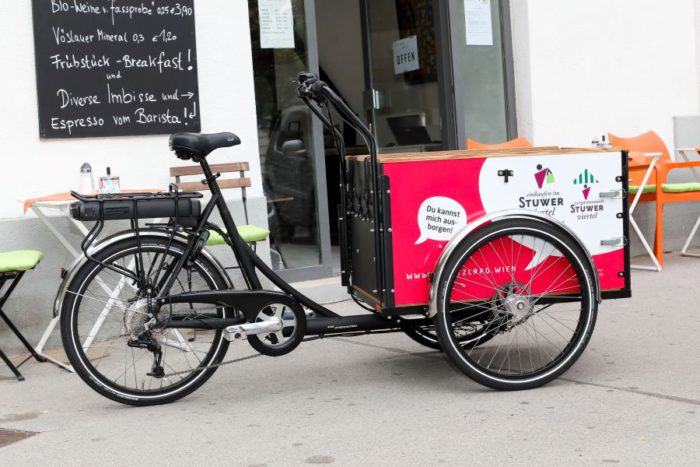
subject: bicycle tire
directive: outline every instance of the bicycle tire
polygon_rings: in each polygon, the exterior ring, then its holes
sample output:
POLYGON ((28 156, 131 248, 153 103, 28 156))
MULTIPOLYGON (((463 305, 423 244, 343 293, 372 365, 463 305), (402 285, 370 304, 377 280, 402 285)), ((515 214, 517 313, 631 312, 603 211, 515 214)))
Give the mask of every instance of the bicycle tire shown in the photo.
POLYGON ((594 329, 597 313, 597 284, 585 251, 562 229, 540 221, 523 219, 510 219, 491 223, 468 236, 456 249, 446 264, 438 286, 438 312, 435 319, 439 342, 452 362, 464 373, 478 383, 500 390, 530 389, 550 382, 568 370, 583 352, 594 329), (458 341, 458 321, 452 322, 451 316, 459 306, 479 302, 490 309, 491 343, 468 349, 460 347, 458 341), (499 267, 489 265, 495 258, 503 264, 499 267), (505 355, 501 357, 501 349, 505 344, 505 355), (553 248, 547 254, 547 243, 553 248), (536 321, 543 325, 537 330, 536 321), (526 369, 529 358, 531 369, 526 369), (529 338, 524 346, 520 342, 529 338), (555 312, 562 313, 552 317, 555 312))
MULTIPOLYGON (((141 375, 141 363, 134 355, 134 349, 127 346, 128 335, 124 335, 130 327, 134 327, 141 316, 137 314, 134 300, 142 291, 136 289, 125 294, 122 287, 119 293, 126 297, 113 313, 115 306, 103 301, 105 307, 110 306, 102 324, 90 326, 89 302, 101 300, 92 291, 101 289, 100 280, 105 284, 113 284, 117 276, 97 263, 88 260, 76 273, 67 288, 61 312, 61 331, 64 348, 70 362, 76 372, 93 390, 110 399, 125 404, 140 406, 163 404, 175 401, 193 392, 208 380, 217 369, 216 365, 223 360, 229 345, 221 330, 211 331, 166 329, 162 331, 160 338, 164 345, 163 360, 170 372, 189 365, 184 371, 186 375, 173 384, 163 387, 164 378, 147 378, 141 375), (123 385, 106 375, 112 360, 119 362, 117 352, 124 350, 124 366, 127 367, 128 355, 131 350, 135 387, 127 386, 127 368, 123 385), (181 352, 172 357, 174 350, 167 354, 168 349, 178 347, 181 352), (195 336, 186 340, 182 332, 190 332, 195 336), (153 389, 152 384, 160 379, 160 387, 153 389), (140 376, 144 380, 140 389, 138 385, 140 376), (110 327, 104 332, 106 322, 110 327), (190 360, 195 360, 194 369, 190 360), (147 380, 150 388, 145 388, 147 380)), ((185 244, 176 240, 170 246, 165 238, 142 236, 140 240, 130 237, 116 242, 94 252, 92 257, 105 263, 114 264, 121 260, 122 264, 126 263, 125 259, 136 253, 139 240, 143 253, 167 256, 169 261, 176 261, 184 252, 185 244)), ((201 290, 226 289, 227 282, 214 265, 203 255, 199 255, 188 270, 181 270, 172 292, 177 293, 176 287, 184 271, 191 288, 194 272, 202 279, 201 290)), ((216 307, 217 316, 224 317, 232 316, 232 310, 221 307, 216 307)), ((185 313, 195 314, 191 304, 185 313)), ((174 313, 179 311, 171 307, 170 312, 174 313)), ((103 311, 97 319, 102 319, 103 311)), ((121 380, 121 375, 114 379, 121 380)))

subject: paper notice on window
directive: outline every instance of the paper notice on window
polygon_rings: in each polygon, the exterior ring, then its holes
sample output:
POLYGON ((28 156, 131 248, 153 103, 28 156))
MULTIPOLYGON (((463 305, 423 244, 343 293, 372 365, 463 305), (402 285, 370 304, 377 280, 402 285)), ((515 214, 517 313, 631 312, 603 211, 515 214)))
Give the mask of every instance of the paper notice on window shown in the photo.
POLYGON ((420 69, 417 42, 417 36, 415 35, 393 42, 394 74, 400 74, 420 69))
POLYGON ((466 41, 466 45, 478 45, 493 46, 492 16, 491 11, 491 0, 464 0, 465 7, 466 41))
POLYGON ((260 43, 262 49, 275 49, 294 48, 295 44, 294 37, 293 13, 291 0, 259 0, 258 2, 260 33, 260 43))

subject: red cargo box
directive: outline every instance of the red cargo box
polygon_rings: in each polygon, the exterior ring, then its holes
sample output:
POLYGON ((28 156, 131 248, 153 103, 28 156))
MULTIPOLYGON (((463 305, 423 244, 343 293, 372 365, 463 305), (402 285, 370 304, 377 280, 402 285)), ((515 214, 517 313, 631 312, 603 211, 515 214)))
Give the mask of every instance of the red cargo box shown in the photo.
MULTIPOLYGON (((550 216, 569 227, 581 241, 593 258, 604 299, 630 297, 627 195, 627 155, 624 151, 609 149, 532 148, 523 150, 461 151, 380 155, 378 159, 381 191, 380 227, 382 240, 376 250, 373 241, 374 229, 370 182, 371 175, 369 157, 349 157, 352 188, 349 201, 351 290, 383 310, 423 307, 428 303, 431 278, 445 245, 464 227, 485 216, 508 210, 530 210, 550 216)), ((528 270, 547 258, 535 245, 524 245, 530 253, 522 256, 514 267, 528 270)), ((475 267, 494 268, 493 273, 500 274, 496 252, 494 257, 475 267)))

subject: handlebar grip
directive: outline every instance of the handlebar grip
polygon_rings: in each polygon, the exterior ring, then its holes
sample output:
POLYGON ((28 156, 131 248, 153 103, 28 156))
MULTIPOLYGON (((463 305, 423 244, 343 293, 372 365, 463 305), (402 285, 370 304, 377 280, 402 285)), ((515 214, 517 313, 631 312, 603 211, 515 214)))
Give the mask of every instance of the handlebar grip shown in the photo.
POLYGON ((297 77, 298 82, 303 85, 304 84, 308 81, 314 82, 318 80, 318 79, 314 73, 308 72, 300 72, 297 77))
POLYGON ((323 89, 326 85, 326 83, 320 80, 316 80, 316 81, 312 83, 309 87, 310 92, 312 97, 317 101, 323 98, 323 89))

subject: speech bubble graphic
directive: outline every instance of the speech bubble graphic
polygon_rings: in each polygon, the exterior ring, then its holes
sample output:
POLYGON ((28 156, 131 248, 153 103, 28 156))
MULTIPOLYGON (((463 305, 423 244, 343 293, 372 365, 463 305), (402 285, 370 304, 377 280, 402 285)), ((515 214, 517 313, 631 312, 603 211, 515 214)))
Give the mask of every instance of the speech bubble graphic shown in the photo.
POLYGON ((418 223, 420 231, 420 238, 414 243, 417 245, 423 243, 429 239, 439 241, 447 241, 451 239, 457 231, 467 225, 467 213, 461 204, 453 199, 446 197, 437 196, 426 199, 421 205, 418 211, 418 223))

